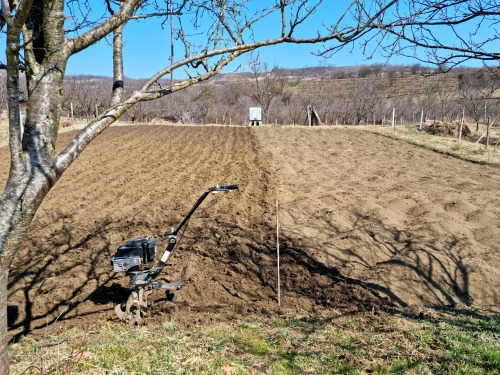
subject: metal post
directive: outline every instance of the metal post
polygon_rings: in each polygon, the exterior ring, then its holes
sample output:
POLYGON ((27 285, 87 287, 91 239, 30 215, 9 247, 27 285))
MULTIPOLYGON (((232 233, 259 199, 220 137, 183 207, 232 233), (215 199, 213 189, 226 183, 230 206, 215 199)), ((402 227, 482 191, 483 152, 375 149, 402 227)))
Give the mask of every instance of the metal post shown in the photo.
POLYGON ((281 304, 280 279, 280 262, 279 241, 279 218, 278 220, 279 212, 279 204, 277 199, 276 202, 276 225, 277 245, 277 282, 278 302, 279 307, 281 304))
MULTIPOLYGON (((174 38, 173 17, 173 0, 170 0, 169 9, 170 14, 170 18, 171 44, 171 54, 170 58, 172 66, 174 62, 174 38)), ((172 68, 170 76, 170 86, 174 85, 173 84, 174 75, 174 71, 172 68)))

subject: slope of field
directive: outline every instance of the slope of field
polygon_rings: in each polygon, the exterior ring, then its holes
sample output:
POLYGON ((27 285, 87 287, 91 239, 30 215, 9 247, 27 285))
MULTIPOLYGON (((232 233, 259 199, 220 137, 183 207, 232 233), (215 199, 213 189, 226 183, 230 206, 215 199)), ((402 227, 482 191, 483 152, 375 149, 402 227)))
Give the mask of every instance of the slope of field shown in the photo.
POLYGON ((263 129, 257 133, 260 141, 272 154, 270 159, 275 168, 279 183, 278 195, 281 202, 284 232, 289 238, 297 239, 309 254, 326 266, 336 269, 345 278, 362 282, 400 305, 450 306, 459 307, 474 306, 497 311, 500 304, 500 259, 497 254, 500 241, 500 170, 496 167, 481 166, 442 155, 410 145, 350 128, 336 129, 298 127, 282 129, 263 129))
MULTIPOLYGON (((313 311, 322 307, 353 310, 412 305, 475 306, 490 309, 499 304, 500 266, 496 253, 500 234, 500 180, 498 169, 470 164, 364 132, 345 129, 139 126, 110 128, 91 145, 59 181, 41 207, 10 275, 9 321, 12 336, 38 331, 57 320, 53 327, 89 326, 100 320, 115 320, 113 305, 128 297, 128 277, 113 272, 109 261, 117 247, 130 238, 151 234, 159 241, 171 225, 177 226, 204 189, 215 184, 240 183, 240 191, 208 197, 192 218, 163 280, 175 281, 183 265, 189 266, 185 286, 175 308, 160 291, 153 293, 150 320, 174 320, 185 325, 232 320, 250 314, 257 318, 276 313, 276 251, 275 202, 280 201, 282 266, 282 312, 299 309, 313 311)), ((0 180, 3 185, 8 167, 8 150, 3 147, 0 151, 0 180)), ((61 145, 69 140, 71 133, 60 136, 61 145)))

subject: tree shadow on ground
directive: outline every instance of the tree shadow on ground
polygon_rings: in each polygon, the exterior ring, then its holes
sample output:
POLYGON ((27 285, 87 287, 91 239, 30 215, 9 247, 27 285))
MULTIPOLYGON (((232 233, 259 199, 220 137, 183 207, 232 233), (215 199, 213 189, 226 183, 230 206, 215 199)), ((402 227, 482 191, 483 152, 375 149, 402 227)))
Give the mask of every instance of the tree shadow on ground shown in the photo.
MULTIPOLYGON (((410 232, 384 226, 382 222, 360 214, 350 230, 337 227, 322 215, 313 218, 317 230, 328 234, 329 241, 320 243, 312 241, 305 233, 295 232, 281 235, 281 283, 286 308, 301 308, 314 313, 318 308, 333 308, 348 312, 398 309, 406 307, 408 303, 398 289, 393 288, 388 277, 383 274, 365 279, 358 274, 346 274, 347 255, 368 272, 378 269, 403 269, 415 275, 422 284, 422 289, 438 300, 442 306, 470 305, 468 269, 461 254, 464 245, 457 239, 439 243, 415 235, 410 232), (365 258, 355 251, 355 245, 368 246, 366 241, 384 255, 383 259, 365 258)), ((130 291, 127 277, 113 272, 109 260, 122 239, 133 238, 139 233, 152 232, 154 237, 160 238, 162 234, 158 228, 142 221, 105 219, 94 223, 92 227, 75 230, 69 215, 61 214, 54 220, 60 224, 50 231, 32 236, 24 251, 18 258, 9 279, 9 329, 14 340, 59 321, 71 322, 75 325, 91 325, 115 304, 126 299, 130 291)), ((202 306, 222 319, 232 320, 230 312, 242 306, 262 306, 262 312, 271 305, 276 306, 276 249, 275 228, 264 222, 243 226, 229 220, 218 219, 207 225, 190 226, 174 258, 174 264, 167 272, 189 262, 198 266, 186 282, 192 301, 189 310, 195 312, 202 306), (213 298, 208 302, 205 294, 215 290, 213 298)), ((164 251, 160 241, 158 252, 164 251)))
POLYGON ((348 227, 336 225, 335 218, 322 212, 304 217, 304 212, 296 217, 289 215, 294 223, 286 233, 293 238, 299 238, 300 248, 289 246, 297 261, 304 256, 305 250, 315 258, 321 259, 320 268, 328 264, 334 267, 342 277, 352 283, 359 283, 400 306, 412 304, 417 295, 423 305, 441 307, 473 306, 473 300, 470 295, 470 273, 474 265, 468 251, 471 245, 466 238, 462 238, 451 233, 443 234, 434 233, 431 228, 426 228, 425 233, 390 227, 374 215, 353 211, 352 225, 348 227))
MULTIPOLYGON (((109 272, 108 266, 111 254, 109 233, 117 229, 124 232, 134 224, 130 222, 118 225, 108 218, 98 223, 86 233, 83 229, 75 230, 70 215, 57 213, 51 218, 58 224, 51 227, 50 231, 43 230, 44 224, 40 222, 31 229, 32 234, 18 253, 9 276, 9 306, 8 311, 9 331, 14 332, 13 339, 17 339, 35 330, 45 328, 58 321, 67 319, 79 304, 91 299, 94 293, 102 294, 103 290, 98 286, 116 281, 116 275, 109 272)), ((114 292, 123 295, 123 291, 115 287, 114 292)))

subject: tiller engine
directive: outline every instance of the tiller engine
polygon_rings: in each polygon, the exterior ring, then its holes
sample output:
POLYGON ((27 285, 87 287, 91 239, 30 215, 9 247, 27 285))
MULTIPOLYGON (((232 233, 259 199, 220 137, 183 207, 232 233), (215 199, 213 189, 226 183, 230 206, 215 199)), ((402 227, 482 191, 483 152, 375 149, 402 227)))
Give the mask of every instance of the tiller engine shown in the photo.
POLYGON ((134 288, 127 300, 115 306, 116 315, 123 321, 133 324, 141 324, 148 308, 147 299, 154 289, 168 289, 172 298, 172 302, 176 301, 179 292, 183 286, 187 267, 183 268, 178 282, 174 283, 164 283, 155 281, 155 279, 161 272, 174 252, 177 243, 177 236, 180 230, 186 225, 193 214, 207 196, 211 193, 225 192, 238 189, 238 185, 227 185, 208 188, 197 201, 177 228, 171 227, 169 234, 165 238, 167 242, 167 246, 165 251, 158 262, 155 265, 155 258, 157 250, 157 242, 151 237, 141 237, 128 241, 119 247, 112 259, 112 265, 115 272, 125 272, 134 288))

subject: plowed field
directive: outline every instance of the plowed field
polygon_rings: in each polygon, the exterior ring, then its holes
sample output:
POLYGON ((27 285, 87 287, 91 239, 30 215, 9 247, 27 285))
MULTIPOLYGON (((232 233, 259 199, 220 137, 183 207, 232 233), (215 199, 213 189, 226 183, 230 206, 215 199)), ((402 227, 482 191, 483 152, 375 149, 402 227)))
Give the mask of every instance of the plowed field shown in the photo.
MULTIPOLYGON (((500 169, 461 161, 363 131, 343 128, 146 126, 111 127, 89 146, 51 191, 41 207, 10 275, 9 320, 11 336, 41 331, 48 325, 57 328, 91 325, 103 320, 115 320, 113 305, 122 301, 129 293, 128 277, 113 272, 109 261, 119 245, 132 238, 152 234, 159 242, 160 252, 166 245, 161 239, 171 226, 176 226, 208 186, 239 183, 240 191, 210 196, 194 214, 162 280, 176 281, 183 266, 188 266, 186 282, 176 307, 166 300, 164 292, 154 291, 149 321, 175 320, 178 324, 189 325, 232 320, 243 316, 259 318, 290 311, 330 308, 351 310, 427 306, 477 307, 489 312, 500 306, 500 169), (276 268, 276 200, 279 204, 282 293, 282 307, 277 307, 276 268)), ((0 151, 0 182, 4 184, 8 168, 8 150, 3 147, 0 151)), ((72 134, 67 132, 60 136, 61 147, 72 134)))

